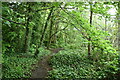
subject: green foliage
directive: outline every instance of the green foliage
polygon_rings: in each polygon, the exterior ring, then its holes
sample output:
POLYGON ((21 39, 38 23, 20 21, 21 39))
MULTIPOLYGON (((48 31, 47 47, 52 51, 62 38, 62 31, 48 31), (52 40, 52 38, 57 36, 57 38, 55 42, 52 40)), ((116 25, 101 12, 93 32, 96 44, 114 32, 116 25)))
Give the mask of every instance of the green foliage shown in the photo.
POLYGON ((94 69, 96 68, 90 63, 92 62, 88 60, 84 55, 85 54, 81 54, 78 52, 62 52, 61 50, 61 53, 59 53, 53 56, 50 62, 52 64, 53 70, 49 72, 50 76, 48 77, 53 78, 61 78, 59 79, 64 78, 87 78, 85 79, 90 78, 95 78, 97 74, 94 69))
POLYGON ((31 70, 35 68, 33 67, 37 66, 34 64, 36 64, 38 60, 42 59, 42 57, 47 55, 50 54, 50 51, 46 50, 45 49, 41 47, 40 49, 39 47, 39 52, 40 52, 38 56, 38 58, 34 59, 36 58, 34 58, 32 53, 24 53, 14 54, 10 53, 9 55, 5 55, 4 53, 3 58, 2 62, 3 60, 2 71, 3 78, 30 78, 31 76, 31 70))
POLYGON ((29 49, 29 54, 34 55, 36 49, 36 45, 34 44, 33 43, 29 49))
POLYGON ((113 76, 118 70, 118 63, 117 59, 112 61, 108 61, 104 60, 104 61, 95 62, 92 60, 88 59, 86 54, 84 53, 80 53, 80 51, 76 50, 77 51, 73 50, 75 51, 69 50, 71 51, 62 51, 59 53, 54 55, 50 61, 51 66, 52 64, 53 70, 49 72, 49 77, 47 78, 60 78, 58 79, 65 78, 71 78, 69 79, 73 78, 72 79, 78 78, 83 79, 91 79, 89 78, 96 79, 101 79, 111 75, 113 76))
POLYGON ((52 2, 54 3, 46 2, 39 2, 41 3, 36 2, 30 3, 32 2, 19 3, 15 2, 5 3, 3 1, 2 10, 2 20, 3 32, 2 30, 3 40, 2 51, 4 60, 3 67, 3 77, 6 78, 29 78, 30 76, 30 70, 32 69, 31 65, 37 62, 37 60, 42 58, 42 57, 47 55, 51 52, 47 50, 42 47, 53 48, 63 48, 67 51, 62 51, 59 53, 53 56, 50 62, 52 65, 53 69, 50 73, 50 78, 86 78, 84 79, 93 78, 98 79, 98 78, 102 79, 108 76, 113 76, 118 70, 118 54, 114 48, 111 43, 112 43, 116 46, 115 42, 117 42, 116 34, 117 34, 118 27, 114 26, 114 27, 110 25, 116 24, 115 20, 110 18, 112 18, 110 14, 108 14, 108 10, 113 9, 112 4, 116 5, 116 3, 112 2, 74 2, 59 2, 52 2), (90 43, 91 52, 89 60, 88 58, 88 43, 90 43), (30 56, 34 56, 36 51, 40 51, 38 53, 38 57, 35 59, 30 56), (90 22, 90 16, 89 16, 92 10, 93 13, 91 17, 92 17, 92 26, 90 22), (89 37, 92 40, 88 40, 89 37), (104 19, 106 20, 104 23, 104 19))
POLYGON ((11 56, 4 55, 3 59, 4 58, 3 62, 4 60, 2 67, 2 74, 3 78, 30 78, 31 72, 31 70, 35 67, 31 66, 37 62, 37 60, 36 59, 29 57, 21 56, 17 55, 11 56))
POLYGON ((48 50, 41 47, 40 46, 39 51, 38 58, 43 58, 41 57, 46 56, 50 54, 51 52, 48 50))

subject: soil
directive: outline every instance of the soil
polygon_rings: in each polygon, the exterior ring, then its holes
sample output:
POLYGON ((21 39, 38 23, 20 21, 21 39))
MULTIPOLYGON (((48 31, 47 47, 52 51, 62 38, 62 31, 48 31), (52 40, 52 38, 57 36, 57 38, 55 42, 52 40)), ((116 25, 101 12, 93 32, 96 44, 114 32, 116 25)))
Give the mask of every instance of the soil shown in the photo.
POLYGON ((61 50, 65 50, 62 48, 56 48, 58 49, 53 49, 51 50, 51 54, 48 55, 43 57, 42 60, 39 61, 37 65, 39 66, 32 72, 32 74, 31 78, 46 78, 48 75, 48 71, 52 70, 52 69, 49 64, 48 62, 53 55, 57 53, 61 50))
POLYGON ((51 53, 50 55, 42 57, 44 58, 38 62, 38 66, 32 73, 31 79, 32 78, 46 78, 48 75, 48 71, 52 70, 52 69, 49 64, 48 62, 50 59, 52 55, 51 53))

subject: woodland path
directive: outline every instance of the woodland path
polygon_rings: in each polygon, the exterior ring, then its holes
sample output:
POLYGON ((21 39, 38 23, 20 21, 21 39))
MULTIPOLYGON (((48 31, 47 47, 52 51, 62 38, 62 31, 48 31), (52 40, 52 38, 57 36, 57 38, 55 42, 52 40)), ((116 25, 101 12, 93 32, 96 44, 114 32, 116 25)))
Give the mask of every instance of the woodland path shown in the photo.
POLYGON ((49 65, 48 61, 49 61, 51 57, 54 53, 52 53, 48 55, 43 57, 42 60, 41 59, 38 63, 38 67, 32 72, 32 74, 31 78, 46 78, 48 75, 48 71, 50 71, 52 69, 49 65))

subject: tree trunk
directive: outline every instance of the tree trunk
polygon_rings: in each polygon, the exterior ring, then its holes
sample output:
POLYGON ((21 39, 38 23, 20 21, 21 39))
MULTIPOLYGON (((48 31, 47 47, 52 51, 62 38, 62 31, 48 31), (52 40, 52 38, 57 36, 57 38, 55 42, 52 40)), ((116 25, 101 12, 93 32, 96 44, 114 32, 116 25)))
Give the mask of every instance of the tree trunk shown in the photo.
POLYGON ((50 12, 46 21, 42 35, 40 41, 40 46, 41 46, 44 38, 45 32, 47 28, 49 19, 50 19, 53 9, 53 7, 50 11, 50 12))
POLYGON ((107 31, 107 20, 105 16, 105 31, 107 31))
POLYGON ((120 0, 118 3, 118 49, 120 52, 120 0))
POLYGON ((52 31, 53 23, 53 19, 51 17, 51 22, 49 35, 49 39, 47 47, 49 50, 49 47, 51 43, 51 39, 52 31))
MULTIPOLYGON (((25 38, 25 42, 23 48, 24 46, 24 52, 27 53, 28 53, 30 44, 31 36, 31 31, 29 27, 29 26, 32 27, 29 25, 29 23, 31 19, 29 18, 31 18, 29 14, 31 10, 30 5, 28 2, 28 7, 27 11, 28 11, 26 15, 27 15, 26 18, 27 18, 26 21, 26 27, 25 38)), ((33 28, 31 28, 31 29, 32 29, 33 28)))
POLYGON ((36 48, 36 51, 34 55, 34 57, 37 57, 39 53, 39 52, 38 48, 41 47, 44 37, 46 29, 47 29, 48 23, 53 11, 53 7, 52 7, 46 21, 42 35, 40 41, 40 46, 39 44, 36 48))
MULTIPOLYGON (((91 42, 91 37, 89 35, 88 42, 88 57, 90 57, 91 53, 91 47, 90 40, 91 42)), ((92 8, 92 3, 90 3, 90 28, 92 24, 92 17, 93 13, 92 8)))

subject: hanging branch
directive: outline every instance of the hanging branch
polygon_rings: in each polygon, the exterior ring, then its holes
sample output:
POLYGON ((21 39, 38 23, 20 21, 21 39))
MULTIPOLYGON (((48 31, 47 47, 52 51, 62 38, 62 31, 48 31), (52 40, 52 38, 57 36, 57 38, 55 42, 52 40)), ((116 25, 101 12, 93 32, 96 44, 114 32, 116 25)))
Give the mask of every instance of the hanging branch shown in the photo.
MULTIPOLYGON (((59 15, 59 17, 61 17, 67 21, 72 25, 73 25, 75 29, 79 31, 83 36, 85 38, 88 40, 88 39, 87 35, 83 34, 85 33, 83 32, 79 29, 72 23, 65 17, 59 15)), ((64 10, 66 8, 60 7, 62 10, 63 8, 63 11, 69 15, 70 17, 71 15, 69 13, 64 10)), ((73 17, 72 15, 73 19, 76 19, 73 17)), ((80 26, 83 28, 81 25, 80 26)), ((77 23, 78 23, 78 22, 77 21, 77 23)), ((51 35, 51 37, 52 37, 52 36, 51 35)))
POLYGON ((50 36, 50 39, 56 34, 61 31, 66 29, 68 25, 67 26, 60 30, 55 32, 55 33, 50 36))
POLYGON ((74 27, 76 29, 83 35, 83 37, 87 39, 88 41, 88 37, 80 30, 72 23, 71 23, 74 27))
MULTIPOLYGON (((84 33, 79 29, 72 23, 71 23, 74 27, 76 29, 84 36, 84 39, 85 37, 88 41, 88 37, 84 35, 84 33)), ((67 14, 77 21, 76 18, 75 17, 70 15, 69 13, 64 10, 65 9, 60 6, 61 9, 67 14)), ((86 30, 83 26, 79 25, 85 30, 86 30)), ((77 23, 78 23, 79 22, 77 22, 77 23)))
MULTIPOLYGON (((53 6, 52 7, 40 9, 35 11, 36 12, 38 12, 44 10, 51 9, 53 6)), ((76 9, 74 8, 63 8, 66 9, 76 9)), ((60 8, 59 6, 58 8, 60 8)))
MULTIPOLYGON (((5 18, 7 18, 1 17, 2 19, 9 21, 9 22, 15 23, 15 24, 21 24, 21 25, 25 25, 25 23, 19 23, 19 22, 16 22, 5 18)), ((48 8, 43 8, 43 9, 40 9, 33 12, 38 12, 44 10, 50 9, 53 8, 53 6, 48 8)), ((62 9, 74 9, 74 8, 62 8, 62 9)), ((60 7, 61 8, 61 7, 60 7)))
MULTIPOLYGON (((74 14, 71 15, 71 14, 66 11, 65 10, 64 8, 60 6, 60 7, 63 11, 74 19, 76 20, 77 24, 79 24, 75 17, 74 18, 74 14)), ((75 25, 74 27, 79 31, 80 31, 75 25)), ((85 30, 86 30, 83 26, 79 25, 85 30)))
POLYGON ((13 23, 18 24, 25 25, 25 23, 20 23, 7 19, 3 17, 0 17, 3 19, 13 23))

